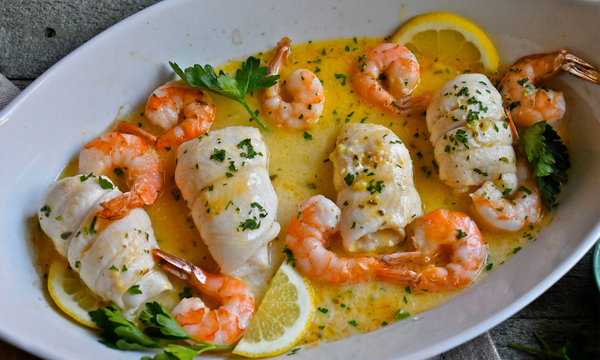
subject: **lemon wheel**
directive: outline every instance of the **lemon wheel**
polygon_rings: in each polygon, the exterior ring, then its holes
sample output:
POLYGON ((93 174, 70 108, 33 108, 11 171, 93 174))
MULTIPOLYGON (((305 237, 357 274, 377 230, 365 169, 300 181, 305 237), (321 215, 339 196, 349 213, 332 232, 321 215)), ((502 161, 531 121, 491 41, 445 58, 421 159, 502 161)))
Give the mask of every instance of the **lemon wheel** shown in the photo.
POLYGON ((391 41, 407 46, 418 57, 426 57, 437 62, 438 61, 451 67, 463 69, 475 69, 482 68, 491 73, 496 73, 499 61, 495 47, 486 34, 473 23, 459 16, 444 12, 432 12, 413 17, 404 23, 391 37, 391 41))
POLYGON ((78 322, 89 327, 98 328, 89 316, 88 312, 109 305, 85 286, 79 277, 77 273, 70 268, 66 260, 62 259, 58 259, 51 264, 48 277, 48 289, 51 297, 59 308, 66 314, 78 322))
POLYGON ((242 338, 233 351, 234 354, 255 358, 279 355, 294 346, 306 332, 312 322, 314 314, 314 294, 309 281, 298 273, 293 267, 284 262, 272 280, 264 298, 246 330, 242 338))

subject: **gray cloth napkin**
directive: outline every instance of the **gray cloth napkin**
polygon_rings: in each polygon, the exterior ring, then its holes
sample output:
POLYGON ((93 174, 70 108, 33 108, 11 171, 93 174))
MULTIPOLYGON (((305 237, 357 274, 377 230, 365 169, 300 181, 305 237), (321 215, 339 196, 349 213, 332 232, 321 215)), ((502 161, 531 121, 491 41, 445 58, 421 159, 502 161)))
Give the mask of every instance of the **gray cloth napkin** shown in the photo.
MULTIPOLYGON (((430 360, 501 360, 487 331, 486 333, 477 337, 470 341, 444 353, 429 359, 430 360)), ((15 86, 0 73, 0 110, 6 106, 11 100, 19 94, 19 89, 15 86)))

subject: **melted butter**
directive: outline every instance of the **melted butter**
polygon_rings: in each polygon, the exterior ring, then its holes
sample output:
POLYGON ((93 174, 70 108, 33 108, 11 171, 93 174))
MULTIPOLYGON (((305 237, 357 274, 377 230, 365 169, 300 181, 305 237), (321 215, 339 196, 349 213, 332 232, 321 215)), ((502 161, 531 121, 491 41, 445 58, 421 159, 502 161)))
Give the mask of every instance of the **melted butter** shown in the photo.
MULTIPOLYGON (((334 150, 337 134, 346 122, 360 122, 380 124, 393 130, 408 148, 414 165, 414 183, 421 197, 424 214, 439 208, 465 212, 472 217, 471 200, 467 194, 458 194, 442 183, 437 175, 432 146, 430 142, 424 114, 402 117, 384 111, 370 104, 354 91, 351 75, 356 59, 382 40, 378 39, 342 39, 295 45, 281 74, 283 80, 297 68, 306 68, 314 72, 323 82, 326 99, 322 116, 318 123, 306 131, 313 137, 310 141, 304 137, 305 131, 278 129, 261 112, 258 92, 246 97, 250 108, 259 110, 259 116, 269 129, 260 131, 270 153, 269 171, 279 200, 278 221, 281 225, 281 232, 271 245, 272 271, 276 270, 283 259, 282 251, 290 221, 297 212, 298 205, 311 196, 321 194, 333 200, 337 198, 332 179, 333 167, 328 155, 334 150)), ((382 282, 335 286, 326 285, 313 282, 318 310, 309 331, 300 344, 323 340, 335 340, 374 330, 402 318, 402 313, 416 314, 432 308, 454 296, 459 291, 450 291, 435 293, 410 291, 405 286, 382 282)), ((166 169, 165 185, 156 203, 145 208, 151 218, 158 243, 163 250, 185 258, 210 271, 214 271, 218 268, 209 253, 191 219, 189 210, 174 181, 176 150, 160 152, 166 169)), ((510 233, 481 229, 490 249, 487 263, 496 268, 521 247, 534 238, 541 227, 551 219, 546 214, 541 222, 533 227, 510 233)), ((232 126, 256 126, 241 104, 217 95, 211 95, 217 110, 212 130, 232 126)), ((425 59, 419 59, 421 64, 421 81, 414 94, 428 91, 435 93, 447 81, 462 72, 425 59)), ((45 271, 56 254, 48 237, 37 237, 45 240, 35 242, 38 255, 38 263, 45 271)), ((144 105, 121 120, 134 124, 156 135, 162 131, 149 123, 143 115, 144 105)), ((77 158, 65 168, 61 177, 77 174, 77 158)), ((220 68, 232 74, 240 65, 240 61, 231 61, 220 68)), ((338 239, 333 239, 332 250, 345 254, 338 239)), ((274 51, 257 55, 265 64, 269 61, 274 51)), ((123 191, 127 190, 122 181, 113 174, 109 175, 123 191)), ((177 292, 187 285, 176 281, 177 292)), ((487 275, 485 269, 478 280, 487 275)))

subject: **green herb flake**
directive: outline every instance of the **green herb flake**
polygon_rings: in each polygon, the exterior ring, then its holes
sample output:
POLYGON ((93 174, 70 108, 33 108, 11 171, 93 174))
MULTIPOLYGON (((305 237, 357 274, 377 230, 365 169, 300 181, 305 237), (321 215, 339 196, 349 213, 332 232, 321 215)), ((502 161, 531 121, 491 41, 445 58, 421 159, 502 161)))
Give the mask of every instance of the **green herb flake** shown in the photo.
POLYGON ((400 309, 396 312, 395 317, 398 320, 400 320, 411 316, 409 312, 405 312, 404 310, 400 309))
POLYGON ((140 285, 134 285, 127 290, 130 294, 134 295, 138 294, 142 294, 142 291, 139 289, 140 285))
POLYGON ((114 187, 112 183, 107 179, 103 178, 100 175, 98 178, 98 182, 101 188, 104 189, 113 189, 114 187))

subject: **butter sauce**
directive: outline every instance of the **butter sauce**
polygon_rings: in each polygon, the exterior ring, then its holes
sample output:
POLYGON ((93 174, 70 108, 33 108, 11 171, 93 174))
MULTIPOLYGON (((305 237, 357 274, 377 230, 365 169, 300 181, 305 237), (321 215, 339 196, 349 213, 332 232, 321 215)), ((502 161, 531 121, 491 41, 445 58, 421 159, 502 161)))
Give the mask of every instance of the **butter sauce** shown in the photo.
MULTIPOLYGON (((442 183, 436 173, 436 166, 424 114, 403 117, 383 111, 367 102, 356 93, 351 82, 351 73, 358 57, 383 40, 371 38, 351 38, 291 45, 294 49, 281 73, 283 81, 295 69, 306 68, 312 71, 322 80, 325 91, 324 111, 318 123, 306 131, 279 129, 262 115, 257 92, 245 98, 251 108, 260 110, 258 115, 269 129, 261 132, 270 153, 270 175, 279 200, 278 220, 281 225, 281 232, 271 245, 271 269, 274 273, 285 256, 282 252, 290 220, 296 214, 298 205, 311 196, 321 194, 335 201, 336 195, 332 180, 333 167, 328 155, 334 150, 336 138, 342 126, 349 121, 382 124, 395 132, 408 148, 414 165, 414 182, 421 197, 424 213, 440 208, 464 212, 472 216, 471 201, 467 194, 458 194, 442 183)), ((453 297, 458 291, 434 293, 411 291, 406 286, 382 282, 335 286, 313 283, 316 299, 317 311, 312 325, 300 344, 324 340, 331 341, 374 330, 404 318, 430 309, 453 297)), ((160 152, 166 168, 165 185, 156 203, 145 208, 152 221, 158 243, 163 250, 185 258, 210 271, 217 271, 217 266, 200 237, 190 217, 190 212, 174 181, 176 149, 160 152)), ((546 213, 543 220, 531 228, 527 227, 515 233, 506 233, 481 229, 490 248, 486 269, 496 268, 525 244, 535 238, 541 227, 551 220, 546 213)), ((210 95, 216 107, 216 117, 211 130, 232 126, 257 126, 239 103, 217 95, 210 95)), ((416 94, 426 91, 436 92, 444 83, 465 70, 448 68, 437 62, 420 59, 421 79, 416 94)), ((44 236, 36 235, 34 245, 37 251, 39 265, 44 273, 56 255, 50 240, 44 236)), ((120 120, 137 125, 157 136, 162 132, 148 122, 141 108, 120 120)), ((77 158, 64 169, 61 178, 77 174, 77 158)), ((232 74, 240 65, 241 61, 231 61, 220 68, 232 74)), ((266 64, 271 58, 273 51, 256 55, 266 64)), ((176 292, 180 292, 189 285, 175 280, 176 292)), ((332 249, 343 252, 339 239, 334 239, 332 249)), ((125 191, 123 181, 112 173, 111 178, 125 191)), ((257 289, 261 293, 267 284, 261 284, 257 289)), ((488 271, 484 270, 477 280, 485 277, 488 271)), ((257 294, 258 304, 262 294, 257 294)))

